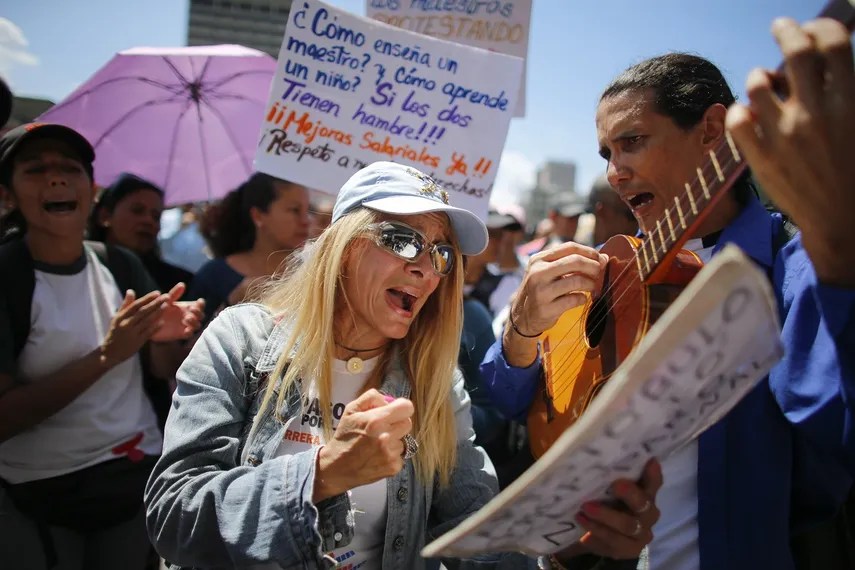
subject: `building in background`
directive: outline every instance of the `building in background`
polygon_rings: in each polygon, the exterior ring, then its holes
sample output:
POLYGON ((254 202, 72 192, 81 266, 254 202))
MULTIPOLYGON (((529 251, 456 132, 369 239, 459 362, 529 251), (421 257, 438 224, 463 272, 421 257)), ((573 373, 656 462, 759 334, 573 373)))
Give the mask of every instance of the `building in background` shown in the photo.
POLYGON ((38 98, 22 97, 14 96, 12 102, 11 113, 6 124, 0 126, 0 135, 6 131, 26 123, 33 122, 36 118, 49 109, 55 104, 52 101, 38 98))
POLYGON ((237 44, 263 51, 277 59, 282 41, 292 2, 291 0, 189 0, 189 11, 187 41, 188 46, 202 45, 237 44))
POLYGON ((568 190, 574 193, 575 187, 576 166, 574 162, 562 161, 547 161, 539 170, 537 174, 537 185, 551 191, 568 190))
POLYGON ((576 166, 574 162, 568 161, 548 161, 538 170, 536 187, 531 190, 526 208, 526 216, 529 223, 532 227, 540 220, 544 219, 551 205, 555 203, 559 195, 575 194, 575 188, 576 166))

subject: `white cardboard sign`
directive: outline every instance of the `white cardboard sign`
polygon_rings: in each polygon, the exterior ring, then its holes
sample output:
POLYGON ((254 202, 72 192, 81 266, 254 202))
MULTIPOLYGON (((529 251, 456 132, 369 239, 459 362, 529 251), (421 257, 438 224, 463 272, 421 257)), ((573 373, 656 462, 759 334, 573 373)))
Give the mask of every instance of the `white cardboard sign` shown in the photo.
POLYGON ((316 0, 301 0, 292 6, 255 158, 256 169, 333 195, 355 171, 375 161, 390 160, 410 165, 429 175, 449 192, 451 204, 486 217, 490 193, 516 101, 522 69, 522 59, 434 39, 353 15, 316 0))

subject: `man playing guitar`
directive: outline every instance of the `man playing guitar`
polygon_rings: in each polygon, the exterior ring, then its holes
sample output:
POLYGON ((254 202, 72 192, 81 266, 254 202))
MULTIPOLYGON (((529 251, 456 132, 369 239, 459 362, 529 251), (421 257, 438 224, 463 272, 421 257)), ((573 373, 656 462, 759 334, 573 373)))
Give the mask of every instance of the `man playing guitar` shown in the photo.
MULTIPOLYGON (((789 540, 813 523, 833 515, 849 491, 855 471, 855 251, 848 234, 855 209, 855 169, 850 138, 855 129, 855 79, 851 44, 846 27, 825 18, 800 26, 789 18, 775 21, 771 29, 785 57, 784 73, 790 94, 783 99, 774 91, 775 75, 758 70, 750 74, 747 85, 750 106, 738 106, 720 71, 705 59, 684 54, 668 54, 639 63, 621 74, 603 93, 595 116, 601 155, 608 161, 608 182, 633 211, 643 234, 650 234, 713 150, 730 134, 763 188, 804 232, 778 247, 782 219, 765 211, 743 178, 709 210, 685 246, 707 259, 728 242, 736 243, 770 275, 779 303, 786 357, 731 413, 700 436, 696 442, 662 461, 663 487, 650 483, 658 464, 649 464, 637 487, 648 499, 639 508, 637 497, 616 507, 582 508, 577 521, 592 532, 571 549, 614 559, 634 558, 652 531, 649 566, 658 569, 715 569, 796 568, 789 540)), ((569 241, 532 257, 502 338, 489 350, 481 371, 494 401, 508 417, 524 417, 537 392, 541 368, 538 338, 569 309, 582 305, 597 288, 609 258, 596 250, 569 241)))

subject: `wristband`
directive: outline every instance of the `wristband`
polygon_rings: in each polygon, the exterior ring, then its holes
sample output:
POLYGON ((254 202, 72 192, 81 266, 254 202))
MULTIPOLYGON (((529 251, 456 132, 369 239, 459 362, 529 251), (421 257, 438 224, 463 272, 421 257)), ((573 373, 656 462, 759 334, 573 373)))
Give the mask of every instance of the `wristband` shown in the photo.
POLYGON ((508 319, 513 330, 516 334, 524 338, 532 339, 540 337, 543 333, 541 332, 533 335, 529 335, 522 333, 516 325, 514 321, 512 309, 508 314, 508 319))

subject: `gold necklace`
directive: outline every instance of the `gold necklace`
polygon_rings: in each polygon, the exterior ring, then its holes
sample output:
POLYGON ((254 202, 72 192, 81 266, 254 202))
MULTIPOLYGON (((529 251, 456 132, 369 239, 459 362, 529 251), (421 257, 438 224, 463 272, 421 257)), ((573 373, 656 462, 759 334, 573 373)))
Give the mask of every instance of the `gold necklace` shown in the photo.
POLYGON ((359 353, 366 352, 372 352, 380 349, 386 346, 387 342, 377 347, 366 349, 355 349, 337 343, 338 346, 354 354, 346 360, 346 369, 352 374, 359 374, 364 368, 364 360, 358 356, 359 353))

